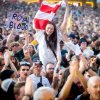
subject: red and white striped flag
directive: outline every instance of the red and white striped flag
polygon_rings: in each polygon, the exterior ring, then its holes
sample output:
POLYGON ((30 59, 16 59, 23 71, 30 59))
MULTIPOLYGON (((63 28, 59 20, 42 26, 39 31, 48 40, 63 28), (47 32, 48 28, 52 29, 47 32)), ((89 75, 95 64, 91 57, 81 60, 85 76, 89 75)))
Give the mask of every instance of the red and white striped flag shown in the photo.
POLYGON ((55 4, 49 4, 49 3, 45 1, 44 0, 41 4, 40 8, 36 14, 33 20, 33 26, 34 28, 44 30, 46 25, 50 20, 51 22, 56 12, 61 5, 63 3, 61 1, 55 4))

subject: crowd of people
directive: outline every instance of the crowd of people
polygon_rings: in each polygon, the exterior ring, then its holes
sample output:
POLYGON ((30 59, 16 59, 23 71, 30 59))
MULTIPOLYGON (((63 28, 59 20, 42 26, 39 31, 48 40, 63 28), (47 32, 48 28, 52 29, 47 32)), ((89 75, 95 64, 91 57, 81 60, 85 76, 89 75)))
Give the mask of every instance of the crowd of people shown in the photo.
MULTIPOLYGON (((68 0, 64 0, 65 4, 60 7, 52 21, 48 22, 46 26, 45 30, 41 30, 34 28, 33 30, 33 19, 37 12, 40 6, 40 3, 34 3, 28 4, 24 2, 20 2, 12 3, 8 1, 4 2, 0 5, 0 97, 3 100, 61 100, 100 100, 100 16, 99 9, 95 10, 89 6, 84 5, 80 6, 69 5, 68 0), (21 14, 21 16, 28 16, 30 20, 29 19, 28 30, 9 28, 7 24, 11 17, 13 13, 16 14, 21 14)), ((15 14, 13 18, 16 18, 15 14)))

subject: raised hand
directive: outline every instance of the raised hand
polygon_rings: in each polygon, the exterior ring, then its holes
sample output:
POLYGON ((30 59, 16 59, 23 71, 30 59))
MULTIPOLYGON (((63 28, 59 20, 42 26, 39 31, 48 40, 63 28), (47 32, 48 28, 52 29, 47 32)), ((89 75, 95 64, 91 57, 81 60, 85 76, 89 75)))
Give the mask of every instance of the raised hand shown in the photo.
POLYGON ((4 56, 5 60, 7 57, 9 59, 11 55, 11 52, 7 49, 8 50, 5 50, 4 56))
POLYGON ((66 4, 67 6, 68 4, 68 0, 64 0, 64 1, 66 4))
POLYGON ((70 74, 74 74, 75 76, 76 71, 80 70, 79 69, 79 61, 77 57, 75 56, 74 56, 71 62, 70 69, 70 74))
POLYGON ((80 57, 80 64, 79 62, 80 67, 79 69, 81 73, 82 72, 86 69, 88 69, 88 63, 84 56, 82 54, 80 57))

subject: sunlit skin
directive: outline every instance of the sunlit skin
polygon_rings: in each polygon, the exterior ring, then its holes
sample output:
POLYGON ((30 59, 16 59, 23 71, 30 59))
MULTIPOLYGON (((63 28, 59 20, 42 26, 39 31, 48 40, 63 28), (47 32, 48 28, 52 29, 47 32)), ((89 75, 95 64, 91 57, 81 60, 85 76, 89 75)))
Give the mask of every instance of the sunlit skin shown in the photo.
POLYGON ((50 92, 48 91, 43 91, 42 94, 41 93, 37 99, 38 100, 54 100, 54 98, 50 92))
POLYGON ((29 67, 27 66, 21 66, 20 71, 20 78, 25 79, 26 81, 26 79, 29 74, 29 67))
POLYGON ((97 78, 93 78, 93 79, 89 81, 88 85, 88 89, 87 90, 90 95, 90 100, 100 100, 100 77, 95 77, 97 78))
POLYGON ((34 66, 33 71, 36 76, 40 76, 41 70, 42 70, 42 66, 38 64, 34 64, 34 66))
POLYGON ((14 57, 12 55, 11 58, 10 58, 13 63, 17 62, 16 61, 14 57))
POLYGON ((88 81, 91 76, 88 72, 85 72, 84 77, 87 81, 88 81))
POLYGON ((29 52, 29 51, 30 50, 26 49, 22 52, 24 52, 24 56, 26 57, 30 55, 29 52))
POLYGON ((46 67, 46 73, 48 73, 52 78, 54 70, 54 65, 52 64, 48 64, 46 67))
POLYGON ((25 86, 22 86, 19 91, 20 95, 19 93, 19 99, 17 100, 22 100, 22 99, 25 94, 25 86))
POLYGON ((13 45, 11 48, 13 52, 16 52, 20 50, 20 45, 13 45))
POLYGON ((29 45, 28 48, 28 52, 29 50, 30 55, 34 55, 33 54, 35 51, 33 47, 31 46, 33 45, 29 45))
POLYGON ((97 67, 97 62, 96 64, 97 58, 95 57, 91 57, 89 61, 89 65, 95 67, 97 67))
POLYGON ((59 80, 63 80, 62 79, 64 72, 65 69, 60 69, 59 74, 58 72, 59 76, 59 80))
POLYGON ((87 43, 86 42, 82 42, 81 45, 80 45, 82 50, 85 50, 87 46, 87 43))
POLYGON ((47 24, 46 29, 47 30, 45 30, 47 35, 50 36, 54 31, 54 26, 51 24, 47 24))

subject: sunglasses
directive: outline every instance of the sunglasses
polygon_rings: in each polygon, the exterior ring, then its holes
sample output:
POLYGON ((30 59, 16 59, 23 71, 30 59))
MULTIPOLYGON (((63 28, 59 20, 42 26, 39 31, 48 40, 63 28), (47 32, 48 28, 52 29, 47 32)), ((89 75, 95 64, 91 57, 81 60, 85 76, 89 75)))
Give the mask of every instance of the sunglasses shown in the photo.
POLYGON ((20 45, 15 44, 17 45, 12 45, 12 47, 18 47, 20 45))

